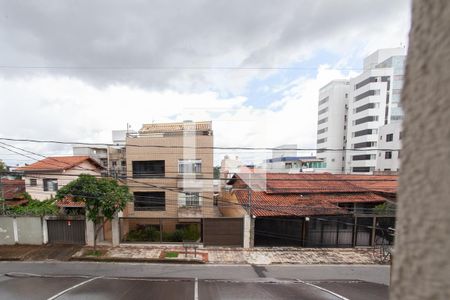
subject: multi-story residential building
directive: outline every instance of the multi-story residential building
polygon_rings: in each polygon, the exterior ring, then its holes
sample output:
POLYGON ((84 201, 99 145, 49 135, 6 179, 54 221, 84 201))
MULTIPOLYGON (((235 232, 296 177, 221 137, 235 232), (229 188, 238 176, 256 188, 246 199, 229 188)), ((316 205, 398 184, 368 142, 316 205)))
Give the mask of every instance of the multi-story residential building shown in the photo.
POLYGON ((264 160, 262 168, 265 172, 272 173, 288 173, 311 172, 317 172, 315 171, 324 172, 326 165, 323 159, 319 158, 315 156, 298 156, 296 144, 289 144, 276 147, 272 152, 272 158, 264 160))
POLYGON ((103 174, 111 176, 117 178, 126 178, 126 166, 125 143, 127 132, 126 130, 113 130, 112 132, 113 142, 114 146, 98 145, 75 145, 72 147, 73 151, 73 155, 78 156, 88 156, 97 161, 104 169, 103 174))
POLYGON ((347 105, 350 88, 350 82, 347 80, 333 80, 328 84, 321 88, 319 92, 318 115, 317 144, 317 158, 322 159, 326 165, 325 171, 333 173, 339 173, 343 171, 343 162, 345 158, 345 150, 338 151, 345 148, 347 127, 347 105))
POLYGON ((319 107, 319 123, 317 139, 318 156, 325 159, 329 168, 337 172, 354 173, 371 173, 376 170, 379 143, 378 138, 379 128, 384 125, 396 122, 401 122, 403 114, 400 104, 400 94, 403 83, 405 48, 380 49, 364 59, 364 70, 362 74, 350 80, 349 84, 339 89, 334 88, 337 83, 332 82, 320 90, 319 107), (341 122, 329 123, 330 116, 326 115, 333 108, 334 113, 342 117, 341 122), (337 107, 327 107, 323 104, 333 98, 344 99, 337 107), (335 144, 328 143, 329 139, 342 141, 335 144), (336 151, 340 145, 344 146, 344 151, 336 151))
POLYGON ((398 172, 400 168, 401 141, 402 137, 402 129, 401 122, 393 122, 379 128, 378 135, 378 152, 376 166, 376 171, 386 173, 398 172))
POLYGON ((195 122, 187 121, 179 123, 144 124, 137 134, 128 134, 126 141, 127 184, 134 195, 134 202, 129 204, 124 213, 126 217, 151 218, 183 218, 190 217, 194 218, 220 216, 219 210, 214 206, 213 195, 213 134, 211 122, 195 122))

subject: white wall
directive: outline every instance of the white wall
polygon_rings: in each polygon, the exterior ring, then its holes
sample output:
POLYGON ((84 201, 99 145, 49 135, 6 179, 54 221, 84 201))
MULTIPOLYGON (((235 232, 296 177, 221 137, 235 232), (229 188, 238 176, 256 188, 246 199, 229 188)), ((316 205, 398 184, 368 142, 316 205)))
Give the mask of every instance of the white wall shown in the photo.
POLYGON ((401 122, 393 122, 379 128, 378 141, 379 149, 377 157, 376 170, 379 171, 399 171, 400 167, 400 159, 401 151, 390 151, 392 154, 392 158, 387 160, 386 156, 386 152, 381 149, 401 149, 401 138, 402 126, 401 122), (387 143, 386 136, 389 134, 393 134, 393 141, 387 143))

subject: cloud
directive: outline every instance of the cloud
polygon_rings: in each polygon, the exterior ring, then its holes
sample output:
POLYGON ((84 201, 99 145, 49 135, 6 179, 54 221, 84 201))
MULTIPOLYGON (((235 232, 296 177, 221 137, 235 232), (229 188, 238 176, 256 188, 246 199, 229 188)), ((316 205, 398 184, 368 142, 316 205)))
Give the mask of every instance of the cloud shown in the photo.
POLYGON ((237 93, 244 89, 248 81, 257 76, 267 76, 270 72, 182 69, 184 67, 239 66, 251 67, 272 66, 288 66, 294 62, 304 61, 319 49, 324 49, 344 55, 352 55, 366 45, 370 48, 363 51, 372 51, 381 44, 396 46, 405 39, 409 24, 409 0, 372 0, 312 1, 307 0, 263 1, 256 0, 238 1, 221 0, 217 1, 194 0, 190 1, 96 1, 1 1, 0 12, 0 46, 2 50, 1 65, 20 66, 55 66, 86 67, 87 69, 50 69, 44 70, 22 69, 1 69, 3 76, 40 76, 44 73, 74 77, 98 85, 106 86, 113 84, 137 85, 143 88, 163 90, 168 89, 201 92, 207 89, 237 93), (119 67, 119 69, 89 69, 92 67, 119 67), (146 67, 169 67, 157 70, 141 69, 146 67), (120 67, 130 67, 138 69, 120 69, 120 67))
MULTIPOLYGON (((143 123, 191 120, 213 120, 213 127, 215 134, 215 145, 223 147, 272 147, 289 142, 307 148, 315 148, 315 125, 317 121, 317 100, 319 87, 336 77, 345 76, 340 71, 328 69, 324 67, 319 68, 316 78, 296 78, 275 105, 262 108, 256 108, 248 104, 247 98, 241 96, 237 97, 222 98, 216 92, 192 93, 183 93, 171 91, 149 91, 141 88, 122 85, 114 85, 107 88, 95 88, 78 79, 58 77, 44 77, 37 79, 0 79, 0 88, 6 101, 0 102, 0 110, 3 116, 0 120, 0 136, 5 137, 27 138, 51 140, 95 142, 110 142, 112 129, 125 129, 128 122, 135 129, 139 129, 143 123)), ((19 146, 45 155, 71 154, 70 146, 24 144, 19 142, 19 146)), ((234 152, 248 161, 259 160, 269 155, 271 151, 234 152)), ((231 151, 217 150, 216 161, 231 151)), ((28 159, 16 156, 17 162, 28 159)), ((0 153, 7 153, 3 149, 0 153)))

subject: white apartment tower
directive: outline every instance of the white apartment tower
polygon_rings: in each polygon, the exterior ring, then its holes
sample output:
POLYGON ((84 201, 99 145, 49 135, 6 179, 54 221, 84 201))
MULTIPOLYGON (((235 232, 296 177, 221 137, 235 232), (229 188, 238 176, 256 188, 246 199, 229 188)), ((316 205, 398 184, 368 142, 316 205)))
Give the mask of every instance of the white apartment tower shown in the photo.
POLYGON ((356 77, 352 78, 343 90, 339 89, 327 89, 327 87, 336 85, 337 81, 333 81, 321 89, 319 95, 319 120, 317 148, 320 156, 326 160, 327 165, 332 172, 359 173, 368 174, 378 170, 397 170, 398 166, 389 166, 385 163, 382 168, 377 166, 377 160, 379 144, 379 128, 390 123, 400 123, 403 118, 403 114, 400 104, 400 95, 403 83, 404 65, 406 50, 402 48, 380 49, 364 59, 364 66, 363 73, 356 77), (328 106, 329 115, 344 115, 341 124, 333 123, 328 124, 326 140, 323 144, 323 137, 320 130, 325 128, 320 122, 327 116, 322 112, 327 108, 320 104, 326 97, 342 99, 342 95, 347 96, 340 107, 328 106), (342 139, 342 147, 348 150, 340 151, 325 151, 320 149, 335 149, 334 145, 325 143, 330 140, 335 141, 342 139), (336 112, 329 112, 334 108, 336 112))
POLYGON ((345 148, 347 126, 346 122, 347 116, 347 103, 349 95, 349 86, 350 82, 347 80, 334 80, 320 89, 319 93, 318 116, 317 141, 317 158, 323 159, 326 166, 324 171, 334 173, 339 173, 343 172, 345 153, 343 149, 345 148), (324 149, 330 149, 325 151, 324 149))

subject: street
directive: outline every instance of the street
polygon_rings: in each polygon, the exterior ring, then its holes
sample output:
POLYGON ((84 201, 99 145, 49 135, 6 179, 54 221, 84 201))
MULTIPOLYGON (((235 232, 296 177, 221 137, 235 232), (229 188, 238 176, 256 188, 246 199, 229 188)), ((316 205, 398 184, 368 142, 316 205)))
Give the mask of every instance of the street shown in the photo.
POLYGON ((71 262, 0 262, 0 299, 148 299, 351 299, 388 299, 389 266, 330 265, 277 265, 263 266, 241 265, 182 265, 160 264, 102 263, 71 262))

